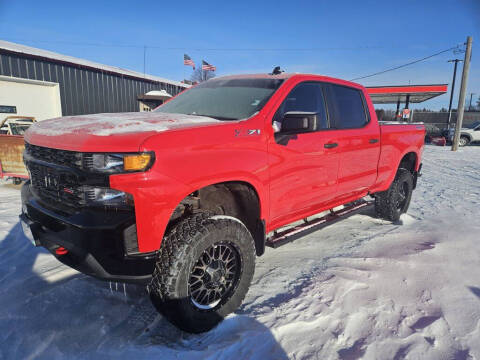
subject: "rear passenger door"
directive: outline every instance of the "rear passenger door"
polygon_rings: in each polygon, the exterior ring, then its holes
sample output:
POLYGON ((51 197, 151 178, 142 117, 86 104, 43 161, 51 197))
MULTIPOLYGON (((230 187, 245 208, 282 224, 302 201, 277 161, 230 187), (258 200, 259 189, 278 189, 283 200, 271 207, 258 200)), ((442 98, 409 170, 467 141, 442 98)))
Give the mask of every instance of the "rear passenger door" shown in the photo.
POLYGON ((366 191, 376 182, 378 162, 380 151, 380 130, 377 122, 371 120, 366 101, 362 91, 355 88, 330 83, 327 87, 329 113, 332 126, 336 128, 339 155, 340 159, 339 164, 337 193, 339 201, 362 194, 366 191))
POLYGON ((270 180, 270 216, 276 225, 290 222, 296 215, 315 210, 323 204, 330 202, 336 196, 336 187, 338 167, 338 161, 337 150, 335 146, 328 146, 336 142, 330 131, 323 92, 323 84, 318 82, 304 82, 296 85, 289 93, 279 107, 271 120, 280 129, 285 113, 296 112, 316 113, 318 117, 317 131, 283 135, 280 130, 270 141, 269 148, 270 180))

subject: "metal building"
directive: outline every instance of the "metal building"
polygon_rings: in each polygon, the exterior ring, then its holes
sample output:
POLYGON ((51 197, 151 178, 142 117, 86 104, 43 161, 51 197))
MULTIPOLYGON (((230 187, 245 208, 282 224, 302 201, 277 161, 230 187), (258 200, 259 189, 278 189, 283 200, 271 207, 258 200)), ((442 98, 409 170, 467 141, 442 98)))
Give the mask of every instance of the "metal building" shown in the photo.
POLYGON ((131 112, 140 110, 138 98, 153 90, 162 90, 173 96, 189 86, 179 82, 93 62, 0 40, 0 119, 6 115, 34 116, 39 120, 56 116, 76 115, 107 112, 131 112))

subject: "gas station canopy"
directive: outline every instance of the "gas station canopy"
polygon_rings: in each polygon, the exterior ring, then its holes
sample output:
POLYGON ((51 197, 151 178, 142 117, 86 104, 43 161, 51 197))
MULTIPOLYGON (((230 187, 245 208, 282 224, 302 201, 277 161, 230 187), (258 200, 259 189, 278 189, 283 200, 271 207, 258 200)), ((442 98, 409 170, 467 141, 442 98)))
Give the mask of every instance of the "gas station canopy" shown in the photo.
POLYGON ((397 86, 385 86, 367 87, 367 90, 374 104, 402 103, 406 103, 408 108, 408 103, 420 103, 435 97, 446 93, 448 88, 447 84, 439 84, 435 85, 419 85, 397 86))

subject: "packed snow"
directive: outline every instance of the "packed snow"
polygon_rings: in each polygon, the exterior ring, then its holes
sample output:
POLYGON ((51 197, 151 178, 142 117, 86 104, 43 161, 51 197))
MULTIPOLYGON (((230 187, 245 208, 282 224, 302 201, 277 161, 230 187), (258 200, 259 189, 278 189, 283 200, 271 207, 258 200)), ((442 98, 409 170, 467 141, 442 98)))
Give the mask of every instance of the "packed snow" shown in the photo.
POLYGON ((241 308, 210 332, 199 335, 186 334, 172 326, 153 308, 141 287, 130 285, 111 285, 78 273, 59 263, 43 249, 33 247, 23 235, 17 217, 20 211, 19 190, 7 185, 0 186, 0 328, 0 359, 122 358, 145 359, 351 359, 480 359, 480 147, 466 147, 455 153, 448 148, 426 146, 423 173, 413 197, 410 210, 395 224, 375 218, 370 209, 275 250, 269 249, 258 261, 252 286, 241 308))
POLYGON ((210 117, 191 115, 163 113, 159 112, 132 112, 130 113, 106 113, 56 118, 39 122, 33 124, 29 130, 30 135, 38 134, 39 135, 55 137, 71 134, 79 134, 101 136, 109 136, 115 134, 120 134, 140 132, 161 132, 172 129, 204 125, 218 124, 222 122, 210 117))

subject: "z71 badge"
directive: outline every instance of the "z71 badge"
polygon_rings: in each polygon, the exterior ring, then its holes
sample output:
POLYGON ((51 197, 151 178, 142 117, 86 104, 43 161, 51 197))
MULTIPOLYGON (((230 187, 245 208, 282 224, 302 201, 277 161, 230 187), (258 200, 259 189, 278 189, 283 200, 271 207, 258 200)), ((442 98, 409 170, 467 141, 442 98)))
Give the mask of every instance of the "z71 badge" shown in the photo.
POLYGON ((258 136, 260 135, 261 131, 260 129, 248 129, 242 130, 236 129, 234 130, 236 138, 237 137, 254 136, 258 136))

